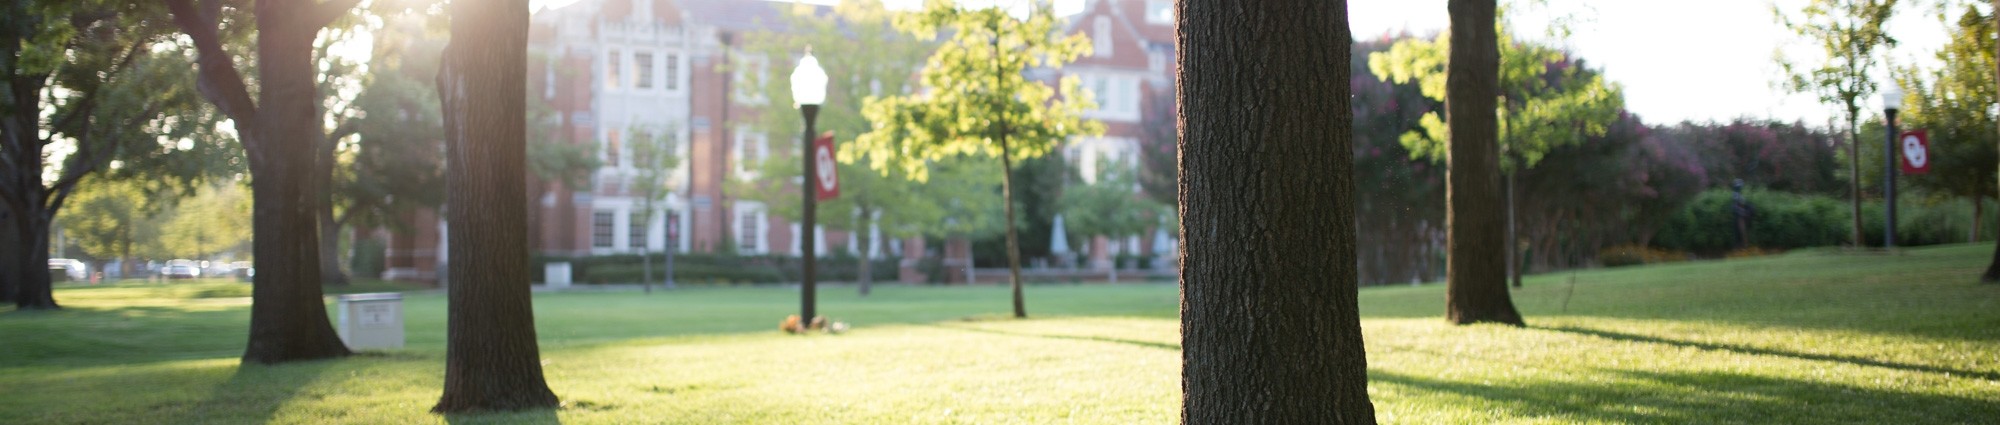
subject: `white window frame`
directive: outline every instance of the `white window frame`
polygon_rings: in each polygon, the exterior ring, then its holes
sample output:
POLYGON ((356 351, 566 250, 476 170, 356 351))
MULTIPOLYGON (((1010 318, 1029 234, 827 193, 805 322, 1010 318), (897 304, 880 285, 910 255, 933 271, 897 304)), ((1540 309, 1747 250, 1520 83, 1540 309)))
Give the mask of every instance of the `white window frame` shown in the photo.
POLYGON ((639 90, 646 90, 651 89, 655 86, 653 82, 656 65, 654 61, 653 53, 648 51, 635 51, 633 54, 633 62, 635 69, 633 75, 634 80, 633 88, 639 90))

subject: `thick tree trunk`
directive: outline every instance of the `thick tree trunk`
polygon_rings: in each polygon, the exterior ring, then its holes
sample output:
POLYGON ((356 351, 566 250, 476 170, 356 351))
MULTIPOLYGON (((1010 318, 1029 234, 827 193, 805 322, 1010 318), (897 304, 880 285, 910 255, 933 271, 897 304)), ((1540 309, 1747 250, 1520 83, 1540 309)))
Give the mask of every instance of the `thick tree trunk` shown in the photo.
POLYGON ((447 359, 443 394, 433 411, 441 413, 500 411, 555 407, 559 401, 546 384, 541 367, 528 282, 525 184, 526 180, 526 44, 528 17, 527 0, 451 3, 451 43, 445 53, 437 82, 446 126, 448 205, 449 263, 447 359))
POLYGON ((1450 0, 1451 34, 1446 108, 1450 134, 1447 192, 1448 266, 1447 310, 1449 319, 1456 324, 1491 322, 1521 325, 1523 321, 1513 305, 1506 285, 1505 242, 1497 142, 1498 53, 1495 0, 1450 0))
MULTIPOLYGON (((22 235, 23 247, 27 250, 20 257, 24 263, 21 268, 21 278, 15 290, 14 301, 17 308, 21 310, 52 310, 60 308, 53 299, 52 286, 52 276, 47 265, 50 257, 48 252, 50 232, 48 226, 48 221, 43 213, 35 212, 31 215, 26 215, 23 220, 15 221, 18 234, 22 235)), ((31 210, 36 210, 36 204, 30 204, 31 210)))
POLYGON ((259 272, 253 279, 250 333, 243 361, 269 363, 338 357, 350 354, 332 328, 325 310, 320 276, 316 196, 321 189, 313 175, 314 151, 325 139, 319 108, 313 39, 324 25, 352 8, 356 1, 344 0, 299 4, 260 1, 256 9, 258 85, 255 101, 228 53, 222 49, 216 3, 204 2, 199 9, 192 0, 167 1, 175 22, 197 49, 198 85, 202 95, 232 119, 247 154, 252 177, 253 225, 253 251, 259 272))
POLYGON ((259 84, 257 120, 238 123, 250 159, 253 193, 253 252, 258 264, 253 285, 252 323, 244 360, 263 364, 344 356, 350 354, 331 326, 324 304, 320 268, 317 187, 311 173, 315 149, 324 137, 317 101, 319 97, 312 58, 313 43, 317 30, 302 23, 306 8, 259 7, 258 12, 258 59, 259 84))
POLYGON ((1367 393, 1367 368, 1357 307, 1357 265, 1351 168, 1350 51, 1352 43, 1345 1, 1282 0, 1278 1, 1181 0, 1179 18, 1180 172, 1183 389, 1182 422, 1193 424, 1319 423, 1374 424, 1374 410, 1367 393))

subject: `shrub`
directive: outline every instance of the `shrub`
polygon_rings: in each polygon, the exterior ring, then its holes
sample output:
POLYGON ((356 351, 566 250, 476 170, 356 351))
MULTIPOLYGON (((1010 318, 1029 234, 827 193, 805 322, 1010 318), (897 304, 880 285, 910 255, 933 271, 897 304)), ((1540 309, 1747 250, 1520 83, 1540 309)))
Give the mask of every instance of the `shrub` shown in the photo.
MULTIPOLYGON (((677 284, 747 284, 793 282, 799 279, 802 264, 796 256, 741 256, 722 254, 677 254, 674 258, 674 277, 677 284)), ((538 272, 548 262, 565 261, 572 263, 573 281, 587 284, 638 283, 646 279, 644 257, 634 253, 596 256, 572 257, 551 256, 534 258, 531 263, 533 279, 539 281, 544 277, 538 272)), ((815 264, 819 281, 852 281, 858 278, 858 259, 848 255, 848 258, 824 257, 815 264)), ((875 280, 894 280, 897 270, 897 258, 885 256, 871 261, 870 266, 875 280)), ((663 254, 652 254, 653 280, 664 278, 666 259, 663 254)))
POLYGON ((1687 254, 1634 244, 1629 244, 1609 247, 1599 251, 1598 260, 1606 267, 1614 267, 1682 261, 1687 258, 1687 254))
MULTIPOLYGON (((1849 216, 1841 200, 1825 196, 1752 190, 1744 193, 1753 210, 1749 227, 1751 245, 1782 249, 1834 245, 1845 242, 1849 216)), ((1730 190, 1712 190, 1703 193, 1667 221, 1654 238, 1654 246, 1709 255, 1723 254, 1737 246, 1734 206, 1730 190)))

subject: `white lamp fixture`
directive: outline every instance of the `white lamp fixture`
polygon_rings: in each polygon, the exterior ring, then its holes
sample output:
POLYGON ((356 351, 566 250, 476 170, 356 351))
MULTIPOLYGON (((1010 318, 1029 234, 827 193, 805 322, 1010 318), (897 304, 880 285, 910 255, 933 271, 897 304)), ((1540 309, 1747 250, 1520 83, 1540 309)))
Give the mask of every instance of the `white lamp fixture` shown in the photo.
POLYGON ((1900 89, 1892 88, 1885 91, 1881 94, 1881 99, 1884 109, 1889 110, 1900 110, 1905 100, 1905 95, 1900 89))
POLYGON ((795 105, 819 105, 824 102, 828 77, 808 48, 804 57, 800 59, 797 66, 790 77, 792 84, 791 88, 795 105))

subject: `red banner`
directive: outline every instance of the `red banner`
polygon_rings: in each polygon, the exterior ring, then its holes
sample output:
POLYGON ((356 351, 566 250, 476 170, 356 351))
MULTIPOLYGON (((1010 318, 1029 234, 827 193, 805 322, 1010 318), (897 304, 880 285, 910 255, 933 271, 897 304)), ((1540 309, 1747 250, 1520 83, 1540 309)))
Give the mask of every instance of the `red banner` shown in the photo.
POLYGON ((822 201, 834 199, 839 196, 839 184, 837 174, 837 163, 835 154, 833 132, 829 131, 824 133, 813 141, 813 151, 817 176, 813 179, 816 199, 822 201))
POLYGON ((1902 133, 1899 138, 1899 146, 1901 153, 1901 169, 1903 174, 1908 175, 1928 174, 1932 162, 1930 157, 1928 136, 1926 130, 1911 130, 1902 133))

